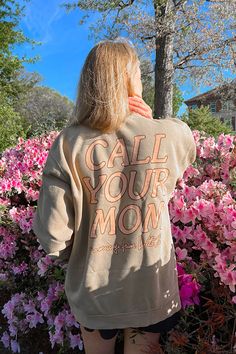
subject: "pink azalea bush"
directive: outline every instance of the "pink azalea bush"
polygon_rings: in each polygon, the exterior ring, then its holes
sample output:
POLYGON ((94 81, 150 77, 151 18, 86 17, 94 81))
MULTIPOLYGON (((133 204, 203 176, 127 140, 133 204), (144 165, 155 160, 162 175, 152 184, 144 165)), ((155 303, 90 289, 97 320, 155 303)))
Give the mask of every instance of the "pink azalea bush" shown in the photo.
MULTIPOLYGON (((197 159, 185 172, 183 177, 176 187, 169 204, 172 232, 175 243, 179 284, 183 315, 179 324, 171 335, 166 334, 164 348, 169 353, 199 353, 232 349, 234 345, 233 320, 235 312, 236 260, 236 137, 222 134, 217 139, 201 135, 196 129, 193 133, 197 147, 197 159)), ((51 353, 71 353, 84 349, 79 326, 70 310, 64 292, 64 281, 67 264, 62 261, 52 259, 45 254, 32 231, 32 223, 37 204, 43 168, 52 144, 59 132, 51 132, 50 134, 27 140, 19 139, 16 147, 5 150, 0 159, 0 275, 1 295, 1 313, 0 340, 3 346, 15 353, 21 353, 23 340, 28 337, 32 330, 38 330, 40 335, 47 333, 50 346, 51 353)), ((43 347, 38 351, 44 351, 43 347)))

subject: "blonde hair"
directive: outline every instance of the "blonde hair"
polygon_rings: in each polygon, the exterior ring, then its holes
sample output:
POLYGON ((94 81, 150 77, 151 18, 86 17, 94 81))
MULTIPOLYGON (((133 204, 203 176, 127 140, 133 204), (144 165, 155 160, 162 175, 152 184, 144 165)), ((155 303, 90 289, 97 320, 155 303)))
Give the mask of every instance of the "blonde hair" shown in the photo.
POLYGON ((139 62, 138 55, 131 42, 123 37, 118 37, 118 39, 112 40, 105 40, 101 41, 92 48, 86 59, 81 72, 78 86, 75 107, 70 120, 67 125, 75 125, 82 124, 109 133, 117 130, 131 112, 129 111, 128 96, 134 96, 134 76, 139 62))

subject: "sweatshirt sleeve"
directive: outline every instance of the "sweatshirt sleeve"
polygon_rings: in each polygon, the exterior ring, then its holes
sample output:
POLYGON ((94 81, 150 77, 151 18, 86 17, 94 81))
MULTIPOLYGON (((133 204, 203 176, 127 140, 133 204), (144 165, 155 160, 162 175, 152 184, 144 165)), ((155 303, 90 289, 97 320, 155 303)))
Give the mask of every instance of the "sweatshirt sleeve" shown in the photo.
POLYGON ((186 153, 185 153, 183 158, 181 161, 181 165, 182 177, 185 171, 189 166, 195 162, 197 153, 197 149, 195 141, 191 130, 189 126, 185 123, 183 129, 184 127, 184 132, 183 139, 184 145, 186 148, 186 153))
POLYGON ((74 232, 74 211, 72 193, 68 178, 63 172, 60 166, 52 154, 50 149, 43 171, 42 178, 42 184, 40 188, 36 211, 33 223, 33 230, 40 244, 47 254, 49 256, 53 259, 68 260, 69 258, 73 242, 74 232))

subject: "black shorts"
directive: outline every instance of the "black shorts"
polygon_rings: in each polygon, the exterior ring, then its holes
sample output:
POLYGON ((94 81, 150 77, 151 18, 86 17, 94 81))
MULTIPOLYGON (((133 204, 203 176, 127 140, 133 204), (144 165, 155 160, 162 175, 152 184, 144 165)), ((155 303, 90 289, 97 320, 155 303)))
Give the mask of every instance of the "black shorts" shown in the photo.
MULTIPOLYGON (((179 321, 180 317, 180 314, 181 310, 166 319, 155 324, 150 325, 145 327, 132 327, 132 328, 141 330, 145 332, 158 333, 167 332, 171 330, 172 328, 176 326, 179 321)), ((109 339, 113 338, 117 334, 120 329, 100 329, 99 331, 102 338, 105 339, 109 339)), ((90 332, 94 331, 94 329, 90 329, 84 326, 85 330, 86 330, 90 332)))

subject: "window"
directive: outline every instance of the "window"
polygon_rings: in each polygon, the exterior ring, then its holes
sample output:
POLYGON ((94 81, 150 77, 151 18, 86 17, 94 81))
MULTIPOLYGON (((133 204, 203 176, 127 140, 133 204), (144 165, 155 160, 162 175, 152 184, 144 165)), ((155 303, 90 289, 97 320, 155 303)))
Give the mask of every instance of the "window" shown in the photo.
POLYGON ((222 101, 222 108, 221 110, 226 112, 229 111, 234 110, 235 106, 234 108, 234 104, 232 100, 228 100, 226 101, 222 101))
POLYGON ((233 131, 236 131, 236 117, 232 117, 232 125, 233 131))
POLYGON ((196 104, 191 104, 190 107, 190 109, 194 109, 198 108, 198 105, 196 104))
POLYGON ((229 127, 234 130, 234 128, 235 118, 233 117, 225 117, 224 119, 224 123, 229 127))
POLYGON ((209 107, 210 107, 210 111, 213 113, 217 112, 216 111, 216 102, 210 102, 209 107))
POLYGON ((221 110, 224 111, 228 111, 228 101, 222 101, 222 106, 221 110))

